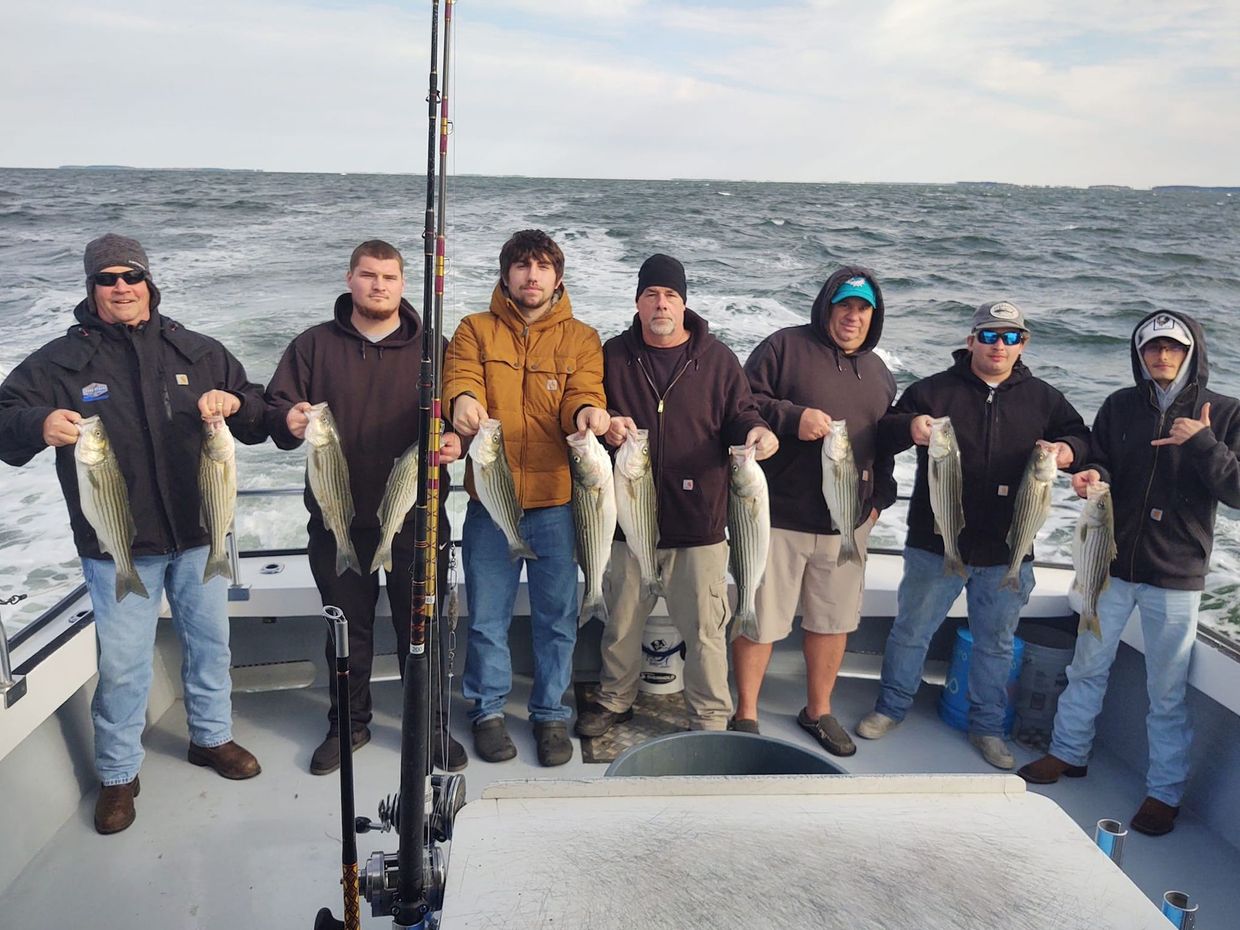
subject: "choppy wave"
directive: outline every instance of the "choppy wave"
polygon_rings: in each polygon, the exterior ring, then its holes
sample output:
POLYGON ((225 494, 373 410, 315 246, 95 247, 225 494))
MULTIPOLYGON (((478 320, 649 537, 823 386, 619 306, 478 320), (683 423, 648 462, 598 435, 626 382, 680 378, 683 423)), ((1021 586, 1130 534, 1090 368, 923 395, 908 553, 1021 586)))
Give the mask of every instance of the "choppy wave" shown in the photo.
MULTIPOLYGON (((838 263, 868 264, 882 279, 888 307, 881 352, 902 387, 943 367, 963 340, 974 305, 1004 296, 1025 306, 1034 335, 1025 356, 1032 369, 1057 385, 1089 420, 1106 394, 1131 380, 1126 341, 1134 322, 1157 307, 1183 307, 1201 318, 1211 335, 1212 384, 1227 393, 1240 393, 1240 340, 1226 338, 1240 321, 1240 199, 1190 191, 1158 192, 938 185, 775 184, 689 180, 663 182, 461 177, 450 180, 447 326, 486 306, 497 276, 497 251, 510 231, 535 226, 549 230, 565 249, 567 285, 577 314, 607 338, 631 324, 637 267, 653 251, 676 254, 688 269, 689 303, 742 358, 772 329, 805 321, 822 282, 838 263)), ((407 297, 421 304, 423 178, 415 176, 327 175, 168 171, 0 170, 0 255, 7 285, 0 293, 0 371, 9 370, 38 346, 64 332, 82 292, 81 246, 109 229, 138 236, 149 252, 168 315, 223 340, 259 382, 268 378, 289 338, 330 313, 354 245, 365 238, 386 238, 406 252, 407 297)), ((49 452, 20 470, 1 465, 0 597, 19 591, 33 594, 17 624, 53 603, 78 572, 49 452)), ((1204 621, 1240 632, 1234 591, 1240 590, 1240 523, 1235 512, 1221 513, 1204 621)), ((304 515, 297 497, 273 503, 243 502, 238 526, 245 545, 293 545, 304 535, 304 515)), ((241 450, 242 487, 298 485, 304 458, 267 446, 241 450)), ((1075 506, 1063 481, 1038 555, 1065 558, 1075 506)), ((879 525, 875 540, 898 546, 901 521, 894 514, 879 525)), ((903 491, 911 488, 912 457, 904 456, 897 472, 903 491)))

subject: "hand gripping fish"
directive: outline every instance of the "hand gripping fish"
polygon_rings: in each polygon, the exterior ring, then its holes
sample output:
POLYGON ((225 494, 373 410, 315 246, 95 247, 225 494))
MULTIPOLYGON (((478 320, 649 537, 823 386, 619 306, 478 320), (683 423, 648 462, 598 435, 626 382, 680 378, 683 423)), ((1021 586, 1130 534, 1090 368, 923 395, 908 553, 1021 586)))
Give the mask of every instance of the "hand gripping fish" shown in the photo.
POLYGON ((481 502, 491 518, 507 539, 510 558, 537 559, 537 555, 520 535, 519 524, 524 514, 516 495, 514 482, 504 447, 501 423, 496 419, 485 419, 472 443, 468 455, 473 464, 475 488, 481 502))
POLYGON ((628 547, 639 565, 645 596, 663 596, 663 587, 658 571, 656 548, 658 536, 657 505, 649 451, 648 429, 631 430, 617 452, 614 473, 618 523, 625 535, 628 547))
POLYGON ((863 566, 864 559, 856 544, 855 532, 860 520, 861 501, 858 474, 845 420, 833 420, 822 442, 822 491, 834 525, 840 535, 840 548, 836 565, 842 565, 848 562, 863 566))
POLYGON ((1031 552, 1037 533, 1049 515, 1051 506, 1051 490, 1057 471, 1056 458, 1052 450, 1046 446, 1037 445, 1030 456, 1015 500, 1012 520, 1007 537, 1011 558, 1008 570, 1000 584, 1000 588, 1015 591, 1020 591, 1020 571, 1023 558, 1031 552))
POLYGON ((603 577, 610 559, 612 543, 617 523, 617 509, 611 460, 596 436, 589 429, 568 436, 570 470, 572 475, 572 509, 574 520, 577 558, 585 577, 585 586, 579 620, 581 626, 596 616, 605 623, 609 620, 602 592, 603 577))
POLYGON ((759 635, 755 603, 756 593, 765 572, 769 552, 770 530, 769 494, 765 474, 757 462, 755 446, 729 446, 730 466, 730 479, 728 503, 728 531, 731 568, 737 587, 738 597, 732 637, 743 636, 756 641, 759 635))
POLYGON ((113 557, 116 574, 115 592, 117 603, 131 592, 144 597, 150 597, 134 566, 131 549, 136 533, 125 480, 103 424, 98 415, 78 421, 79 436, 74 452, 80 504, 83 514, 94 530, 101 550, 113 557))
POLYGON ((962 501, 963 480, 959 446, 949 417, 932 418, 927 460, 928 466, 928 483, 931 509, 934 516, 935 529, 944 540, 944 574, 954 573, 962 577, 968 575, 959 551, 959 535, 965 525, 962 501))
POLYGON ((234 439, 222 416, 203 420, 203 437, 199 463, 198 481, 202 513, 202 523, 208 534, 210 549, 203 576, 205 582, 218 575, 233 580, 226 542, 227 535, 232 530, 235 516, 237 489, 237 477, 234 439))
POLYGON ((1108 483, 1099 481, 1088 484, 1086 501, 1077 520, 1073 541, 1073 563, 1075 570, 1073 589, 1081 595, 1080 622, 1079 632, 1088 631, 1101 640, 1101 630, 1098 617, 1097 603, 1099 596, 1109 585, 1109 569, 1117 554, 1115 539, 1113 505, 1108 483))
POLYGON ((348 568, 362 574, 349 532, 350 525, 355 513, 347 464, 336 425, 327 403, 323 402, 312 406, 307 413, 308 419, 305 435, 307 443, 307 469, 311 491, 321 510, 324 524, 335 536, 337 544, 336 573, 341 576, 348 568))

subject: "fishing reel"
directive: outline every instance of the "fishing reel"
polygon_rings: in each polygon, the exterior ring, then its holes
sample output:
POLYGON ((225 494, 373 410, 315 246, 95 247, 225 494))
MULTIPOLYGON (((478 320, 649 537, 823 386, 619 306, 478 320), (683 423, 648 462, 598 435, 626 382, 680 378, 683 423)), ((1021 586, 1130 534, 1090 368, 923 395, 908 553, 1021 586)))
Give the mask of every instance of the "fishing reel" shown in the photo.
MULTIPOLYGON (((447 842, 451 840, 455 818, 466 801, 466 786, 464 776, 459 774, 433 774, 430 779, 432 789, 427 821, 430 836, 434 842, 447 842)), ((387 833, 399 829, 401 808, 399 795, 389 795, 378 804, 378 823, 366 817, 356 817, 355 829, 358 834, 376 831, 387 833)))
MULTIPOLYGON (((396 908, 399 870, 397 853, 373 852, 359 876, 359 888, 361 895, 371 904, 371 913, 373 917, 391 916, 396 908)), ((433 912, 442 908, 446 883, 447 855, 441 846, 434 845, 423 848, 423 888, 426 907, 433 912)))

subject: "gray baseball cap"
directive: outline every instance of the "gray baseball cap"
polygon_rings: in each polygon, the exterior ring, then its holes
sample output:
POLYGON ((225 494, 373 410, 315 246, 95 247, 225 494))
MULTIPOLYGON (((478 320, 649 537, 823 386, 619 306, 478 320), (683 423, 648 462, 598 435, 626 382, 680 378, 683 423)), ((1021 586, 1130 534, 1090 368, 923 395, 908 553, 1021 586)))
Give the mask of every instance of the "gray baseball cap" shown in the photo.
POLYGON ((1023 312, 1015 303, 1005 300, 981 304, 972 316, 971 331, 976 332, 983 329, 1016 329, 1027 333, 1029 330, 1026 324, 1023 312))

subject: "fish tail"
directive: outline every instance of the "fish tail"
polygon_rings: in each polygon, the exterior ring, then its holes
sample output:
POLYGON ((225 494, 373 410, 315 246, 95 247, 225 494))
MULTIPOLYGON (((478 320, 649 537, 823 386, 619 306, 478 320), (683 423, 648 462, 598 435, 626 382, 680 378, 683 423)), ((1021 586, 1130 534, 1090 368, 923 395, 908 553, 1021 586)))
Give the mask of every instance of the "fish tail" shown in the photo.
POLYGON ((847 563, 852 563, 864 567, 864 561, 853 539, 841 535, 842 540, 840 550, 837 559, 837 566, 842 566, 847 563))
POLYGON ((206 563, 203 576, 203 584, 214 577, 221 576, 231 581, 233 580, 230 562, 226 552, 216 554, 210 554, 206 563))
POLYGON ((609 616, 605 601, 600 595, 584 597, 579 618, 579 627, 583 627, 592 619, 597 618, 605 625, 609 622, 609 616))
POLYGON ((511 560, 515 561, 519 559, 537 560, 538 556, 524 539, 518 538, 515 543, 510 543, 509 548, 509 555, 511 560))
POLYGON ((381 546, 376 552, 371 564, 370 569, 371 574, 375 573, 382 566, 386 572, 390 573, 392 569, 392 548, 390 542, 381 546))
POLYGON ((132 568, 125 572, 118 571, 116 575, 116 599, 118 603, 130 593, 135 593, 144 598, 149 598, 149 594, 137 572, 132 568))
POLYGON ((731 637, 731 641, 742 636, 753 642, 757 642, 760 636, 756 611, 752 608, 741 607, 735 612, 731 637))
POLYGON ((967 578, 967 571, 965 565, 958 555, 945 555, 944 568, 944 575, 954 574, 963 577, 967 578))
POLYGON ((1080 623, 1078 629, 1078 634, 1082 634, 1088 632, 1095 636, 1098 640, 1102 639, 1099 619, 1096 613, 1089 613, 1083 612, 1080 616, 1080 623))
POLYGON ((1019 592, 1021 587, 1019 575, 1020 569, 1020 562, 1017 565, 1009 569, 1005 575, 999 586, 999 590, 1006 590, 1015 592, 1019 592))
POLYGON ((665 597, 665 589, 664 584, 661 578, 656 577, 644 583, 645 595, 655 600, 660 597, 665 597))
POLYGON ((343 575, 345 571, 350 569, 362 576, 361 568, 351 540, 347 536, 342 544, 338 543, 336 558, 336 572, 338 576, 343 575))

